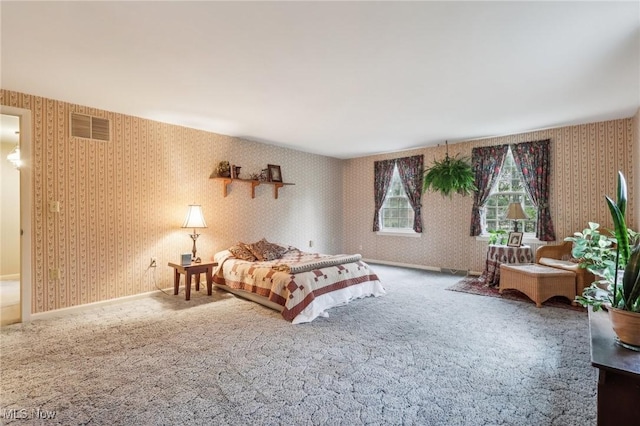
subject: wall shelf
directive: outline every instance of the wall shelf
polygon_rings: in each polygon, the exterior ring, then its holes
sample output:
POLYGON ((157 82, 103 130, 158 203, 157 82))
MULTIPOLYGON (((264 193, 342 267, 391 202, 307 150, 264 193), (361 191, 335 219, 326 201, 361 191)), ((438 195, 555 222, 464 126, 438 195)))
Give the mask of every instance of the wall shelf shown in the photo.
POLYGON ((245 179, 232 178, 224 177, 214 177, 213 179, 217 180, 222 181, 223 185, 223 197, 227 197, 228 191, 228 186, 233 182, 239 182, 249 184, 251 185, 251 198, 255 198, 255 188, 261 184, 272 185, 274 188, 274 198, 278 200, 278 190, 284 186, 289 185, 294 185, 294 183, 273 182, 245 179))

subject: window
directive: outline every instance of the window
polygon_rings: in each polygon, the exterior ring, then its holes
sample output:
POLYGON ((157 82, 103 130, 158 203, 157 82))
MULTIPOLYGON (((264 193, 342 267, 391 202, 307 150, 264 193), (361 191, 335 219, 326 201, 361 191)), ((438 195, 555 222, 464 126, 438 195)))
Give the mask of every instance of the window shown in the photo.
POLYGON ((514 225, 513 220, 505 219, 508 205, 512 202, 521 202, 524 210, 529 219, 518 221, 518 228, 525 233, 535 234, 537 219, 537 208, 533 204, 525 189, 522 175, 515 162, 510 148, 507 153, 497 181, 493 188, 489 197, 483 208, 483 227, 484 233, 495 230, 503 230, 509 232, 513 230, 514 225))
POLYGON ((414 216, 414 211, 410 203, 404 188, 396 165, 394 168, 393 173, 385 199, 381 209, 380 219, 381 221, 381 230, 386 231, 392 231, 413 232, 414 216))

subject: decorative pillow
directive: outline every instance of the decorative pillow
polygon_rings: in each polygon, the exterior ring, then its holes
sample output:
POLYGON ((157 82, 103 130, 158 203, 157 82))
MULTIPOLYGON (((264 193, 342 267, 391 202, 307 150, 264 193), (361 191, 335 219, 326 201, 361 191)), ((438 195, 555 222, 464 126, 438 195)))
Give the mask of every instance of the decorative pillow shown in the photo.
POLYGON ((278 259, 287 251, 287 248, 268 242, 264 237, 263 239, 255 243, 247 245, 247 247, 256 258, 260 261, 269 261, 273 260, 278 259))
POLYGON ((252 262, 256 261, 258 259, 253 254, 248 248, 246 244, 239 242, 238 244, 233 246, 229 248, 229 250, 233 256, 239 259, 252 262))

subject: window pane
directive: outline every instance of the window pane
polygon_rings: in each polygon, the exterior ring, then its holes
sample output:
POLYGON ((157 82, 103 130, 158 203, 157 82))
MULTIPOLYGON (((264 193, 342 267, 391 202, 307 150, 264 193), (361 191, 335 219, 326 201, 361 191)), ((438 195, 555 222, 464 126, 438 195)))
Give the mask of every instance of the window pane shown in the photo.
POLYGON ((520 202, 529 219, 518 221, 519 229, 523 230, 528 233, 534 233, 537 221, 537 209, 533 204, 528 195, 525 189, 523 178, 515 163, 510 149, 509 149, 499 176, 490 196, 484 206, 484 221, 483 226, 486 231, 501 229, 512 232, 514 224, 513 220, 505 219, 508 205, 512 202, 520 202))
POLYGON ((414 212, 410 204, 401 182, 397 167, 394 170, 389 189, 381 210, 381 225, 383 229, 387 228, 402 229, 412 229, 413 226, 414 212))

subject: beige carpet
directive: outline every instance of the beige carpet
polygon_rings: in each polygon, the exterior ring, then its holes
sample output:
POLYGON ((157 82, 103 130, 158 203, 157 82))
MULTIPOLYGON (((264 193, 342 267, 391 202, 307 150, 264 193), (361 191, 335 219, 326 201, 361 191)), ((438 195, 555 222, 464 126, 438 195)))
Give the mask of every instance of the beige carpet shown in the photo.
POLYGON ((205 291, 193 292, 191 302, 183 296, 163 295, 108 306, 65 318, 8 326, 1 329, 0 413, 25 412, 31 421, 2 419, 2 423, 33 424, 38 413, 55 413, 55 418, 41 424, 142 425, 510 425, 595 425, 597 372, 590 364, 587 314, 565 309, 542 309, 521 302, 444 290, 462 277, 373 264, 388 293, 383 297, 362 299, 329 311, 329 318, 319 318, 309 324, 293 326, 274 311, 217 290, 210 298, 205 291))

